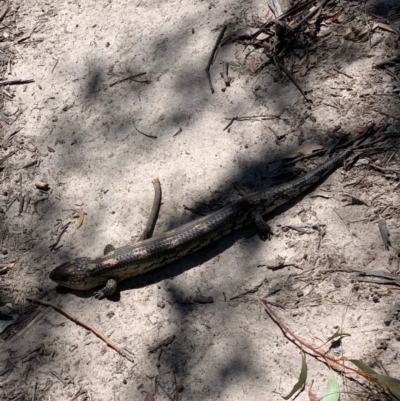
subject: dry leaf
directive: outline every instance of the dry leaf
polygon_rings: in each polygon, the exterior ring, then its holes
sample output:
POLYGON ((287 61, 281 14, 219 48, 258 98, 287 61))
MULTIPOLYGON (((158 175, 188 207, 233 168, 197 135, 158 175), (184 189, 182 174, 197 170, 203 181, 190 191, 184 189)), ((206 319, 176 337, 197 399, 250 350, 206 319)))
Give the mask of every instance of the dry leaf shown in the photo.
POLYGON ((294 158, 300 156, 305 156, 310 155, 315 151, 322 149, 324 147, 316 143, 305 143, 300 146, 289 153, 286 157, 289 158, 294 158))
POLYGON ((324 29, 320 31, 317 35, 317 37, 325 37, 331 34, 332 33, 332 29, 330 28, 326 28, 328 29, 324 29))
POLYGON ((249 37, 256 33, 258 30, 258 28, 248 27, 242 27, 236 31, 232 33, 232 36, 243 37, 249 37))
POLYGON ((0 21, 2 21, 6 14, 8 10, 8 6, 7 4, 1 9, 0 14, 0 21))
POLYGON ((365 28, 363 31, 359 32, 358 32, 357 36, 357 40, 360 41, 364 40, 365 39, 366 41, 369 32, 369 28, 365 28))
POLYGON ((265 21, 266 22, 267 22, 275 18, 275 16, 270 9, 267 9, 267 11, 264 17, 265 21))
POLYGON ((309 57, 309 65, 316 65, 317 63, 317 59, 315 55, 314 54, 310 54, 309 57))
POLYGON ((332 22, 330 23, 337 22, 339 18, 341 15, 341 11, 339 11, 331 17, 327 19, 327 22, 332 22))
POLYGON ((352 28, 348 28, 343 36, 344 39, 349 40, 354 40, 355 38, 355 36, 353 32, 352 28))
POLYGON ((311 387, 308 393, 308 394, 310 401, 320 401, 320 399, 312 392, 311 387))
POLYGON ((33 33, 35 28, 32 28, 32 29, 21 36, 17 41, 19 43, 25 40, 30 38, 33 33))
POLYGON ((300 66, 299 71, 299 72, 301 76, 305 76, 307 74, 308 70, 307 66, 304 65, 300 66))
POLYGON ((254 28, 245 26, 240 26, 239 29, 229 34, 221 41, 221 45, 222 45, 228 42, 236 40, 240 38, 246 38, 250 37, 258 31, 258 28, 254 28))
POLYGON ((379 229, 381 236, 383 242, 386 250, 389 250, 389 246, 391 246, 390 235, 387 225, 386 221, 384 218, 380 218, 378 224, 379 229))
POLYGON ((369 29, 370 28, 367 28, 361 31, 355 28, 349 28, 343 37, 344 39, 352 41, 360 41, 367 40, 369 29))
POLYGON ((271 36, 266 34, 262 32, 256 37, 256 40, 264 40, 270 37, 271 36))
POLYGON ((255 58, 256 57, 253 56, 249 57, 249 60, 247 66, 249 70, 253 73, 255 73, 257 70, 256 61, 255 63, 255 58))
POLYGON ((377 22, 377 23, 373 25, 375 26, 375 25, 377 26, 384 30, 397 34, 400 33, 397 30, 384 23, 380 22, 377 22))
POLYGON ((380 214, 382 218, 386 218, 390 216, 392 211, 392 207, 390 205, 388 206, 383 210, 381 214, 380 214))
POLYGON ((9 264, 0 268, 0 274, 5 274, 11 270, 12 270, 12 269, 16 264, 14 261, 13 263, 9 263, 9 264))
POLYGON ((151 393, 146 392, 146 395, 144 401, 155 401, 154 398, 151 393))
POLYGON ((306 54, 301 57, 300 58, 298 65, 301 66, 307 58, 307 54, 306 54))
POLYGON ((294 66, 295 66, 297 59, 294 53, 293 52, 290 54, 288 66, 289 71, 292 71, 294 66))
POLYGON ((354 132, 361 133, 363 133, 369 128, 365 126, 359 126, 360 127, 356 127, 354 130, 354 132))
POLYGON ((79 214, 79 216, 77 224, 77 228, 79 229, 83 223, 84 219, 84 212, 82 208, 83 207, 80 207, 79 214))
POLYGON ((246 67, 253 73, 257 72, 257 71, 266 59, 266 55, 261 55, 258 53, 253 52, 247 57, 246 58, 246 67), (264 56, 265 60, 264 59, 263 61, 263 56, 264 56))
POLYGON ((237 67, 241 67, 241 64, 235 61, 228 61, 229 66, 237 67))

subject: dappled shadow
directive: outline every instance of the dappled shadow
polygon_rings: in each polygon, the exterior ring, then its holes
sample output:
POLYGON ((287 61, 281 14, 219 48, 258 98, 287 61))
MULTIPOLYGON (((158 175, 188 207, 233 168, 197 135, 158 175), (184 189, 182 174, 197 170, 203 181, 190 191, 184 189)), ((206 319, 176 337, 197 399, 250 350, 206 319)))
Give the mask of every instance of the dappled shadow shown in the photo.
POLYGON ((396 0, 370 0, 366 2, 366 9, 367 13, 385 18, 392 17, 396 13, 400 11, 400 3, 396 0))
MULTIPOLYGON (((79 239, 89 249, 99 242, 99 231, 108 229, 103 212, 114 208, 111 185, 125 174, 131 174, 133 182, 135 178, 134 166, 146 160, 155 160, 161 156, 171 157, 160 152, 169 147, 172 129, 206 118, 209 105, 216 108, 219 102, 235 100, 230 109, 232 116, 243 114, 243 110, 248 110, 248 97, 254 95, 249 83, 249 93, 240 93, 222 100, 209 92, 204 69, 213 44, 203 49, 196 60, 188 59, 184 67, 174 68, 175 62, 196 40, 196 32, 199 16, 194 12, 177 22, 172 34, 169 27, 159 26, 158 39, 151 37, 144 39, 143 48, 148 48, 148 54, 154 54, 153 60, 140 63, 134 70, 134 57, 126 60, 120 71, 110 74, 110 64, 107 58, 89 60, 88 72, 77 85, 74 107, 57 115, 58 121, 49 137, 49 142, 57 143, 54 164, 58 170, 55 175, 54 183, 77 176, 76 190, 80 197, 99 196, 86 210, 91 220, 84 227, 79 239), (118 79, 123 73, 133 74, 143 70, 154 85, 130 81, 111 87, 110 83, 118 79), (158 111, 142 103, 142 99, 148 100, 157 95, 163 101, 158 111), (163 93, 156 83, 163 79, 172 81, 172 92, 163 93), (133 128, 132 121, 140 120, 136 125, 143 132, 157 135, 157 140, 145 137, 133 128), (98 176, 96 164, 109 167, 109 175, 98 176), (85 182, 91 182, 93 188, 85 190, 85 182), (191 106, 190 110, 184 107, 186 101, 191 106)), ((238 196, 233 189, 235 183, 240 182, 253 191, 268 187, 277 181, 263 178, 279 168, 274 162, 282 158, 296 143, 289 140, 272 153, 270 143, 258 143, 260 157, 255 160, 248 156, 239 166, 223 166, 226 171, 225 178, 211 195, 208 189, 195 201, 208 204, 221 204, 238 196)), ((183 304, 179 299, 192 296, 190 288, 168 285, 173 317, 182 324, 175 333, 177 339, 170 347, 162 359, 163 366, 183 376, 190 376, 195 366, 184 362, 196 355, 196 342, 192 339, 189 347, 188 342, 193 334, 184 322, 194 307, 183 304)), ((137 289, 175 277, 218 256, 238 241, 255 234, 255 228, 249 227, 205 248, 203 252, 188 256, 170 266, 121 283, 120 291, 137 289)), ((207 376, 209 388, 226 388, 235 381, 246 380, 261 369, 250 365, 245 361, 250 357, 245 348, 250 344, 244 338, 240 351, 229 349, 207 376)), ((268 96, 276 101, 268 112, 272 114, 294 106, 288 91, 290 83, 285 77, 274 82, 268 96)), ((162 209, 163 230, 169 230, 195 218, 189 211, 178 215, 162 209)), ((39 210, 50 221, 55 221, 68 206, 67 199, 61 198, 59 202, 50 203, 39 210)), ((343 68, 362 55, 365 50, 361 45, 357 53, 357 43, 338 53, 336 60, 343 68)), ((327 133, 331 128, 327 122, 321 124, 326 130, 306 128, 302 139, 327 144, 327 133)), ((182 134, 188 142, 193 135, 225 135, 227 149, 236 146, 230 134, 222 131, 220 127, 208 127, 206 132, 198 133, 187 131, 182 134)), ((47 260, 53 259, 53 254, 49 255, 48 244, 41 242, 31 250, 31 259, 39 264, 43 255, 47 255, 47 260)), ((258 79, 261 87, 271 84, 264 70, 257 78, 244 71, 242 77, 250 81, 258 79)), ((392 9, 388 3, 368 9, 372 14, 386 16, 392 9)), ((250 260, 255 247, 269 246, 261 242, 252 243, 243 253, 250 260)), ((62 260, 71 259, 77 256, 75 249, 62 249, 62 260)), ((239 14, 243 5, 228 1, 226 7, 239 14)), ((289 209, 304 195, 277 210, 270 217, 289 209)), ((182 167, 178 158, 172 175, 180 176, 182 167)), ((46 280, 42 290, 50 294, 54 284, 46 280)), ((142 189, 136 189, 128 203, 140 198, 142 189)), ((213 81, 218 79, 219 71, 216 62, 212 72, 213 81)), ((88 298, 93 292, 76 292, 77 297, 88 298)), ((251 130, 250 124, 231 129, 251 130)), ((130 396, 128 389, 120 399, 129 400, 130 396)), ((321 54, 329 60, 330 49, 321 54)), ((314 107, 305 103, 301 106, 306 110, 314 107)), ((110 300, 120 302, 120 293, 110 300)), ((187 398, 192 398, 191 389, 186 389, 187 398)), ((256 269, 248 269, 247 274, 257 273, 256 269)), ((290 132, 295 136, 300 136, 300 130, 290 132)), ((195 394, 198 400, 208 397, 195 394)), ((247 3, 244 8, 251 8, 252 3, 247 3)), ((236 284, 244 278, 236 277, 236 284)), ((205 308, 219 308, 218 304, 205 308)), ((219 61, 224 57, 222 48, 219 61)), ((299 93, 297 103, 302 104, 299 93)), ((265 129, 269 123, 261 122, 265 129)), ((221 24, 225 21, 221 12, 221 24)), ((229 308, 225 313, 230 316, 229 308)))

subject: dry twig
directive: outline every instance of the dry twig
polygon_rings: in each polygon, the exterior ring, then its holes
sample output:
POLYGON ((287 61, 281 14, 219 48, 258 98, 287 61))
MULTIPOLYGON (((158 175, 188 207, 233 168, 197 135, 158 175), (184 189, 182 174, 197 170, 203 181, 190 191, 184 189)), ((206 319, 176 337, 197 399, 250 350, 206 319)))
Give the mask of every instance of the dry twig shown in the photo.
POLYGON ((136 121, 132 120, 134 128, 135 128, 138 133, 140 133, 140 134, 152 139, 157 139, 157 136, 152 135, 148 134, 145 133, 141 131, 136 127, 135 122, 136 121))
POLYGON ((215 44, 209 59, 206 69, 205 69, 212 95, 214 93, 214 89, 212 83, 210 73, 210 68, 213 63, 217 50, 222 39, 227 28, 227 27, 228 26, 224 25, 223 26, 215 44))
POLYGON ((120 79, 110 84, 109 83, 109 87, 111 87, 117 84, 121 83, 125 81, 132 80, 136 82, 141 83, 149 84, 150 82, 149 80, 141 81, 137 81, 135 78, 142 76, 146 74, 146 72, 141 72, 143 73, 137 73, 139 74, 132 75, 128 77, 120 79))
POLYGON ((60 313, 77 324, 89 330, 90 331, 102 340, 110 347, 117 351, 120 355, 124 357, 133 363, 133 360, 126 350, 120 347, 115 343, 107 337, 100 331, 93 326, 85 322, 71 314, 59 306, 54 304, 50 302, 30 298, 26 298, 28 301, 46 306, 52 307, 52 308, 60 313))
POLYGON ((34 79, 20 79, 16 78, 14 79, 0 81, 0 85, 21 84, 30 83, 35 82, 34 79))

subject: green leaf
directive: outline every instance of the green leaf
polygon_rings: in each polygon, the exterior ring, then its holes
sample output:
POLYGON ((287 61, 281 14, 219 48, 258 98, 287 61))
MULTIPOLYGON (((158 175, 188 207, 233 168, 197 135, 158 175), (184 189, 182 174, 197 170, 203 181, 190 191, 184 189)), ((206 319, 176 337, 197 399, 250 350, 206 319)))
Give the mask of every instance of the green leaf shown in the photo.
POLYGON ((359 360, 350 360, 350 362, 357 366, 359 369, 367 373, 374 375, 379 374, 376 372, 371 368, 363 362, 359 360))
POLYGON ((363 362, 359 360, 350 360, 350 362, 357 366, 361 370, 369 374, 377 380, 376 383, 385 389, 390 393, 391 397, 394 401, 400 401, 400 380, 384 375, 380 374, 376 372, 371 368, 363 362))
POLYGON ((350 334, 344 333, 342 333, 338 331, 337 332, 332 335, 332 336, 328 338, 326 342, 329 342, 333 340, 338 338, 347 337, 347 336, 350 337, 350 334))
POLYGON ((397 393, 397 395, 392 393, 391 390, 389 393, 393 401, 400 401, 400 394, 397 393))
POLYGON ((287 396, 282 397, 285 401, 289 399, 299 390, 303 387, 307 378, 307 366, 305 356, 303 352, 302 355, 302 363, 300 375, 298 381, 294 386, 291 391, 287 396))
POLYGON ((340 396, 340 391, 338 383, 335 376, 334 372, 330 369, 329 371, 328 378, 328 383, 323 397, 323 401, 338 401, 340 396))

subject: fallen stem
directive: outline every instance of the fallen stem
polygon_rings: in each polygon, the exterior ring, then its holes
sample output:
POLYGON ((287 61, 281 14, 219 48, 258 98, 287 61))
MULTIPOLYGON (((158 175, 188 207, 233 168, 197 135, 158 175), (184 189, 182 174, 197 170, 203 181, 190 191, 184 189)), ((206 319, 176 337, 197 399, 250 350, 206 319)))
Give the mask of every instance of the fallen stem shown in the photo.
POLYGON ((50 302, 30 298, 26 298, 28 301, 46 306, 52 307, 52 308, 68 318, 77 324, 82 326, 90 331, 106 343, 110 347, 117 351, 120 355, 124 357, 133 363, 133 360, 126 350, 125 350, 120 347, 106 336, 100 331, 93 326, 85 322, 71 314, 59 306, 54 304, 50 302))
POLYGON ((328 364, 330 363, 335 364, 345 369, 349 370, 353 372, 369 379, 374 378, 365 372, 348 366, 338 360, 331 357, 319 351, 315 348, 309 345, 302 340, 293 333, 283 322, 274 311, 270 308, 268 304, 264 299, 260 299, 260 300, 267 312, 270 316, 278 325, 283 331, 292 336, 294 340, 304 348, 306 348, 312 352, 325 360, 328 364))
POLYGON ((210 68, 213 63, 217 50, 222 39, 227 28, 227 26, 223 25, 222 29, 218 37, 210 56, 207 66, 205 70, 209 83, 212 95, 214 93, 214 89, 212 84, 210 72, 210 68))

